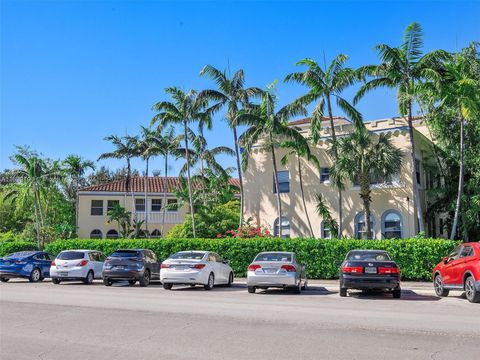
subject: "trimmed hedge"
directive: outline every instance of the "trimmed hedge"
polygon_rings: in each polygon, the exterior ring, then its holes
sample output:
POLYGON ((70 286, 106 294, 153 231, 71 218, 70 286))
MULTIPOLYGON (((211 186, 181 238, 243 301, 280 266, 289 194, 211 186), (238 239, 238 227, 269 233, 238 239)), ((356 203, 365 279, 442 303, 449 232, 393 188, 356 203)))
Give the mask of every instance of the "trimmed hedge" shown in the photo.
POLYGON ((37 244, 33 242, 15 241, 0 241, 0 256, 2 257, 11 253, 22 251, 37 250, 37 244))

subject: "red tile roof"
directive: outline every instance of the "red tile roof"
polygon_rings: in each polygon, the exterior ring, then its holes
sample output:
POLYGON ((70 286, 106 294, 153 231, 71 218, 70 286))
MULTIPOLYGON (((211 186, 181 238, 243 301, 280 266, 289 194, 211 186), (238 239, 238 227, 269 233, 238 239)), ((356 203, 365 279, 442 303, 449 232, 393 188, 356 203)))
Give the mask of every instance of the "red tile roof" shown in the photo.
MULTIPOLYGON (((178 177, 148 177, 148 192, 153 193, 164 193, 162 192, 172 193, 175 189, 179 187, 180 182, 178 177)), ((126 192, 126 184, 124 179, 110 182, 81 188, 80 191, 88 191, 111 192, 126 192)), ((131 191, 138 193, 144 192, 144 177, 131 177, 130 190, 131 191)), ((239 186, 239 179, 230 179, 231 185, 239 186)))
MULTIPOLYGON (((312 121, 311 120, 310 118, 305 118, 303 119, 295 120, 288 123, 288 125, 299 125, 308 124, 312 121)), ((344 120, 349 122, 351 121, 346 118, 341 116, 335 116, 334 115, 333 120, 344 120)), ((323 117, 322 121, 328 121, 331 119, 328 117, 323 117)))

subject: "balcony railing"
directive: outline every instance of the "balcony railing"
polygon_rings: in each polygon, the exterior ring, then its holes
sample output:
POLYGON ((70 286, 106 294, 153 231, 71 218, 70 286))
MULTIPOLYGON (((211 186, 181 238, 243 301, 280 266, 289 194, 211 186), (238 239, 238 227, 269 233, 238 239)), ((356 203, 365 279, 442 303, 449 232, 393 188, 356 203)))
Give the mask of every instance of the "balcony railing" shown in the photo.
MULTIPOLYGON (((183 222, 183 218, 181 217, 179 212, 173 211, 167 211, 165 214, 165 223, 168 224, 176 224, 181 223, 183 222)), ((154 223, 161 224, 163 220, 163 212, 149 212, 148 214, 147 212, 148 219, 148 223, 154 223)), ((145 213, 143 212, 137 212, 137 217, 139 221, 144 221, 145 219, 145 213)))

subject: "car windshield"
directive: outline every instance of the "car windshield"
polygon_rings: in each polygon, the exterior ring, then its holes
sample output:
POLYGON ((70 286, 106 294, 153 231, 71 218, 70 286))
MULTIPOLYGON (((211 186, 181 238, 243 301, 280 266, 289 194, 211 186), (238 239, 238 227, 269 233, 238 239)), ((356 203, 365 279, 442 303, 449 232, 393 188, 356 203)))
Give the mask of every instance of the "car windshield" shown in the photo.
POLYGON ((184 259, 201 260, 205 255, 205 253, 201 252, 179 252, 174 254, 169 258, 172 259, 184 259))
POLYGON ((18 252, 10 254, 4 257, 4 259, 20 259, 28 257, 34 254, 34 252, 27 252, 23 251, 25 252, 18 252))
POLYGON ((292 260, 291 254, 281 253, 264 253, 257 255, 257 256, 254 261, 257 262, 291 262, 292 260))
POLYGON ((139 251, 119 250, 121 251, 116 251, 109 256, 111 257, 115 257, 119 258, 128 257, 142 257, 142 253, 139 251))
POLYGON ((84 254, 83 252, 73 251, 66 251, 68 252, 63 252, 58 255, 57 259, 62 260, 75 260, 82 259, 84 258, 84 254))
POLYGON ((352 251, 347 254, 347 256, 346 260, 368 261, 390 261, 391 259, 387 252, 360 251, 352 251))

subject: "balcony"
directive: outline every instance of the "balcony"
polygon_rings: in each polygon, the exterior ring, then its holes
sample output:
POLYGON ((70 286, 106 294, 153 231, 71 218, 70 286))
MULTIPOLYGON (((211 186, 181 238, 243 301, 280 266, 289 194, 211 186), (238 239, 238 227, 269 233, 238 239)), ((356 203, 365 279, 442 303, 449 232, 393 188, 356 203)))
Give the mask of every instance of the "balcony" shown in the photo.
MULTIPOLYGON (((174 224, 183 223, 183 218, 178 211, 167 211, 165 214, 165 223, 168 224, 174 224)), ((161 224, 163 220, 163 212, 150 212, 146 214, 148 217, 148 223, 153 224, 161 224)), ((145 213, 143 212, 137 212, 137 217, 139 221, 144 221, 145 219, 145 213)))

